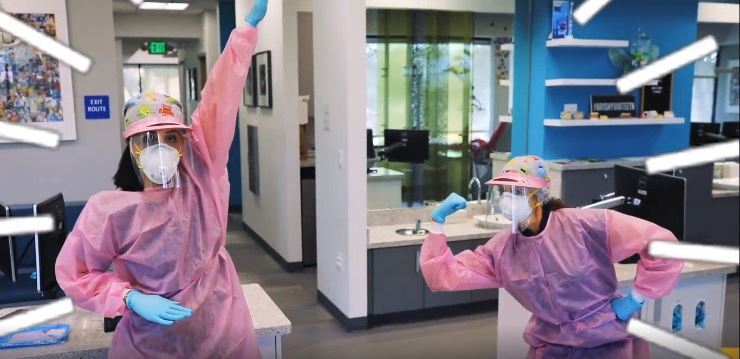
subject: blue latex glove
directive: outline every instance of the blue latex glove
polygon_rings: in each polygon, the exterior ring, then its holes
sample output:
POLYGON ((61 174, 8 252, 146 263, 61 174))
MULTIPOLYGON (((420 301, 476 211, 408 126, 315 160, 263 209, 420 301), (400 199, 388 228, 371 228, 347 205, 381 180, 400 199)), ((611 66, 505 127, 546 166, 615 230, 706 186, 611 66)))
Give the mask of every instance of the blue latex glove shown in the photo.
POLYGON ((640 311, 642 306, 642 303, 635 299, 631 292, 630 295, 620 298, 612 300, 611 304, 613 310, 616 314, 619 319, 623 321, 627 321, 631 318, 633 314, 640 311))
POLYGON ((459 210, 465 209, 467 205, 467 201, 462 197, 456 193, 452 193, 432 212, 432 217, 435 222, 442 224, 445 222, 446 217, 450 215, 459 210))
POLYGON ((126 298, 126 306, 140 316, 148 321, 168 326, 172 324, 176 321, 190 317, 192 313, 191 309, 179 305, 179 303, 165 298, 158 295, 149 295, 133 290, 126 298))
POLYGON ((256 0, 249 14, 245 17, 245 21, 251 25, 256 28, 261 21, 264 17, 267 11, 267 6, 268 0, 256 0))

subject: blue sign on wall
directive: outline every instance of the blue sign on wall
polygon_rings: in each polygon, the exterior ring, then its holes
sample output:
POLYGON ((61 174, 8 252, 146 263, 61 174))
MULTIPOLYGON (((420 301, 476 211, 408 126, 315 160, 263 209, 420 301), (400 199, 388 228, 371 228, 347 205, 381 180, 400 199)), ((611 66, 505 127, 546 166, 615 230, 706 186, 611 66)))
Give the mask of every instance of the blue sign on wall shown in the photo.
POLYGON ((109 96, 84 96, 85 114, 85 119, 91 120, 110 119, 110 111, 109 96))

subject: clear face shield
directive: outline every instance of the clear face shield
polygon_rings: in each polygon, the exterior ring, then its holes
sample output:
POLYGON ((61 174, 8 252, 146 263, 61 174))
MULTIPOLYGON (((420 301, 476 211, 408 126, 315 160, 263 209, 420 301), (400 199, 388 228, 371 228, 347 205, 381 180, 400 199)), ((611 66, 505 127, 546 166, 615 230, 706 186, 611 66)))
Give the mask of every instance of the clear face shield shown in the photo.
POLYGON ((190 137, 185 131, 177 129, 164 129, 155 131, 149 131, 133 135, 129 139, 129 147, 138 177, 145 189, 152 188, 178 188, 182 186, 182 179, 181 174, 183 163, 183 159, 190 160, 190 137))
POLYGON ((530 199, 538 193, 538 190, 520 186, 500 185, 489 185, 489 190, 491 194, 489 197, 489 208, 491 213, 502 216, 511 222, 512 233, 516 233, 523 230, 528 226, 533 208, 530 203, 530 199))

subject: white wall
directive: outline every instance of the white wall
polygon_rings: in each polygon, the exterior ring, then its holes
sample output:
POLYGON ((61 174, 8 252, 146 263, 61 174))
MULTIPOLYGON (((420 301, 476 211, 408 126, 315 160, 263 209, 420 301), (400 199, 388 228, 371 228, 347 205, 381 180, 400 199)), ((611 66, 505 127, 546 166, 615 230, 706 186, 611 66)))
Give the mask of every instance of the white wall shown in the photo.
MULTIPOLYGON (((239 116, 241 137, 243 221, 251 228, 288 262, 302 262, 301 230, 299 153, 297 113, 298 106, 297 24, 297 6, 295 2, 270 1, 266 17, 259 26, 259 40, 256 52, 271 50, 273 90, 273 109, 258 109, 241 107, 239 116), (260 177, 260 195, 256 196, 248 190, 247 145, 247 125, 258 126, 260 177)), ((244 18, 254 1, 235 1, 236 26, 244 26, 244 18)))
POLYGON ((132 14, 116 13, 113 19, 116 37, 123 38, 150 38, 154 37, 165 38, 201 38, 203 35, 203 18, 199 15, 190 15, 132 14))
POLYGON ((202 31, 201 40, 202 38, 203 51, 206 55, 206 61, 208 72, 209 74, 220 53, 220 35, 218 19, 215 9, 212 11, 205 11, 202 15, 202 31))
POLYGON ((459 11, 467 11, 481 13, 501 13, 514 14, 514 0, 427 0, 423 1, 415 0, 366 0, 367 8, 403 9, 434 10, 459 11))
POLYGON ((22 144, 0 144, 0 162, 2 166, 2 184, 0 188, 0 200, 8 204, 27 204, 34 203, 58 192, 62 192, 68 202, 85 201, 93 194, 99 191, 113 188, 112 178, 121 155, 120 102, 122 88, 119 84, 117 74, 111 70, 118 62, 114 36, 112 0, 68 0, 67 5, 70 43, 72 47, 92 57, 93 65, 87 74, 72 72, 76 116, 77 140, 64 142, 55 151, 22 144), (84 119, 83 99, 84 95, 108 95, 111 103, 111 119, 90 121, 84 119))
POLYGON ((367 313, 367 284, 366 151, 365 120, 366 102, 365 75, 366 59, 365 55, 366 9, 364 0, 314 0, 314 38, 316 114, 316 181, 317 205, 318 289, 349 318, 365 317, 367 313))

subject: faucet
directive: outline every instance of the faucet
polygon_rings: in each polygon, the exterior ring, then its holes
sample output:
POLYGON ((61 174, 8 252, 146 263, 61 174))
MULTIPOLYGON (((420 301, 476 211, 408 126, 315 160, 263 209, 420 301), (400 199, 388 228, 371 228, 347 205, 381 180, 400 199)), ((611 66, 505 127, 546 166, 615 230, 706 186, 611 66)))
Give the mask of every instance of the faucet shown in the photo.
POLYGON ((480 205, 481 197, 481 195, 482 189, 480 180, 476 177, 473 177, 470 181, 468 185, 468 192, 469 190, 468 199, 472 201, 472 191, 470 191, 471 187, 473 184, 477 184, 477 189, 478 187, 477 194, 477 201, 480 205))
POLYGON ((421 220, 417 219, 415 229, 415 233, 419 233, 421 230, 421 220))

